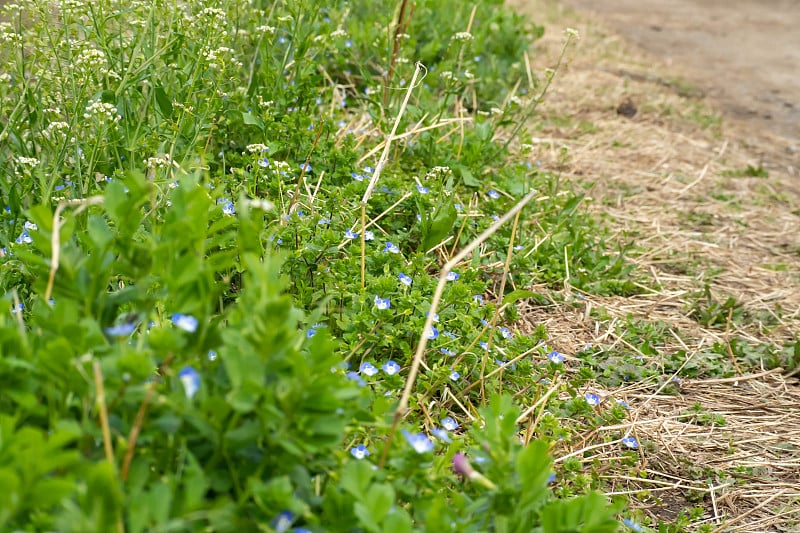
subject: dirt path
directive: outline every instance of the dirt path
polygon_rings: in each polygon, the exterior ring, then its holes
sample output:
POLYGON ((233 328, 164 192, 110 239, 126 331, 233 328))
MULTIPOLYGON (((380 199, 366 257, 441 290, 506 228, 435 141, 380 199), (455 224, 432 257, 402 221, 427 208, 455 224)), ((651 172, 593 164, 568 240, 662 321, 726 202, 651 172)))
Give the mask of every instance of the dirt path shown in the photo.
MULTIPOLYGON (((558 173, 589 196, 586 204, 621 243, 636 243, 628 257, 649 280, 638 295, 623 297, 580 296, 581 302, 533 306, 521 312, 526 327, 546 326, 553 348, 570 355, 589 343, 606 347, 623 346, 650 368, 664 368, 664 362, 679 356, 701 379, 690 379, 680 370, 676 376, 680 391, 661 395, 661 387, 676 381, 670 373, 598 394, 627 397, 631 427, 642 442, 641 461, 627 472, 622 465, 606 475, 612 493, 631 495, 630 506, 638 518, 675 523, 692 508, 696 513, 680 530, 800 533, 800 479, 796 476, 800 457, 800 380, 792 376, 793 360, 769 361, 765 354, 781 352, 800 338, 800 181, 797 149, 800 135, 790 116, 796 113, 799 71, 781 62, 796 60, 800 45, 790 49, 767 43, 759 49, 773 58, 763 66, 752 41, 762 32, 779 35, 785 18, 760 12, 757 2, 736 2, 737 12, 713 24, 719 32, 752 14, 772 17, 774 29, 744 30, 731 39, 745 43, 755 68, 772 68, 772 74, 749 72, 723 44, 708 45, 692 60, 691 42, 673 46, 646 33, 678 39, 684 33, 697 36, 712 16, 709 11, 692 12, 690 0, 671 0, 672 10, 659 16, 660 3, 642 0, 651 9, 637 8, 639 1, 607 0, 604 4, 624 7, 608 18, 629 16, 622 26, 638 26, 629 40, 584 11, 576 13, 554 0, 509 0, 512 4, 546 27, 545 37, 535 45, 532 62, 537 71, 552 66, 562 44, 564 28, 576 28, 582 36, 566 59, 532 126, 533 157, 547 169, 558 173), (644 324, 665 328, 652 353, 643 353, 634 340, 644 324), (662 46, 670 55, 635 44, 636 31, 652 46, 662 46), (726 63, 704 69, 713 52, 726 63), (704 421, 685 413, 698 408, 711 417, 704 421), (717 377, 726 366, 732 379, 717 377), (701 313, 716 312, 713 321, 701 313)), ((705 8, 722 10, 722 0, 707 0, 705 8)), ((603 443, 602 435, 584 445, 603 443)), ((584 0, 563 0, 575 6, 584 0)))
POLYGON ((719 102, 726 112, 734 117, 748 120, 789 138, 797 145, 800 141, 800 11, 797 0, 602 0, 563 0, 564 4, 588 13, 596 13, 601 21, 633 43, 669 63, 677 65, 710 97, 719 102))

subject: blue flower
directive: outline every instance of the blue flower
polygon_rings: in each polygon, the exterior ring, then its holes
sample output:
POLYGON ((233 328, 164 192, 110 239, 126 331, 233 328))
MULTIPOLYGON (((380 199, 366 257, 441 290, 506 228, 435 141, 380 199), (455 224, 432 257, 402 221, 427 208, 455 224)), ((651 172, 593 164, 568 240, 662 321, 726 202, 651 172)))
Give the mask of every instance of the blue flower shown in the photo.
POLYGON ((449 331, 445 331, 444 330, 443 335, 451 339, 455 340, 457 337, 455 334, 449 331))
POLYGON ((105 328, 105 333, 113 337, 124 337, 130 335, 136 328, 136 324, 131 322, 120 324, 105 328))
POLYGON ((459 212, 463 210, 463 205, 459 203, 454 203, 454 208, 459 212))
POLYGON ((513 335, 508 328, 504 327, 499 327, 498 330, 501 334, 501 336, 505 339, 509 339, 513 337, 513 335))
POLYGON ((11 306, 11 312, 15 314, 24 310, 25 308, 24 303, 20 303, 15 307, 13 303, 11 306))
POLYGON ((626 518, 622 520, 623 524, 633 531, 637 533, 641 533, 643 530, 642 526, 631 520, 631 519, 626 518))
MULTIPOLYGON (((434 313, 433 316, 433 321, 434 323, 439 322, 439 317, 438 313, 434 313)), ((426 316, 430 316, 430 312, 426 312, 426 316)))
POLYGON ((294 515, 288 511, 284 511, 279 514, 272 520, 270 524, 272 528, 278 533, 286 533, 289 529, 294 521, 294 515))
POLYGON ((456 355, 456 352, 448 348, 444 347, 440 349, 440 351, 441 353, 450 357, 452 357, 456 355))
POLYGON ((198 391, 200 387, 201 381, 199 373, 191 366, 187 366, 180 370, 178 376, 183 385, 186 397, 191 399, 198 391))
POLYGON ((617 400, 617 404, 621 406, 627 410, 631 408, 630 407, 628 403, 624 400, 620 400, 617 400))
POLYGON ((362 444, 351 448, 349 453, 358 460, 364 459, 366 457, 370 456, 370 453, 366 446, 362 444))
POLYGON ((561 363, 565 360, 564 356, 557 351, 556 350, 552 350, 547 356, 550 361, 557 364, 561 363))
POLYGON ((459 427, 459 424, 451 417, 447 417, 443 419, 442 418, 441 423, 444 428, 445 429, 449 431, 453 431, 459 427))
POLYGON ((364 172, 368 174, 373 174, 375 170, 373 167, 369 166, 365 166, 363 169, 364 172))
POLYGON ((420 184, 417 184, 417 189, 419 193, 424 194, 428 194, 430 191, 431 190, 427 187, 420 184))
POLYGON ((496 199, 500 198, 500 194, 494 190, 492 189, 487 192, 487 194, 490 198, 495 199, 496 199))
POLYGON ((626 437, 621 440, 622 444, 631 449, 638 449, 639 445, 638 441, 633 437, 627 436, 629 437, 626 437))
POLYGON ((214 361, 218 358, 218 354, 215 350, 211 349, 210 351, 209 349, 207 356, 209 361, 214 361))
POLYGON ((355 180, 360 182, 364 180, 365 178, 365 176, 356 172, 351 172, 351 177, 355 180))
POLYGON ((228 215, 233 215, 236 213, 234 204, 230 201, 226 201, 223 206, 222 209, 223 214, 228 215))
POLYGON ((410 287, 413 283, 413 279, 405 274, 401 272, 398 276, 399 281, 403 284, 410 287))
POLYGON ((389 360, 389 361, 383 364, 382 367, 383 371, 388 375, 394 375, 398 373, 401 369, 401 367, 398 363, 393 360, 389 360))
POLYGON ((300 170, 306 173, 308 173, 312 172, 312 168, 310 164, 308 163, 302 163, 299 168, 300 168, 300 170))
POLYGON ((473 301, 474 301, 480 306, 484 305, 484 300, 482 295, 478 294, 473 296, 473 301))
POLYGON ((486 351, 491 351, 489 347, 488 342, 484 341, 480 341, 482 342, 479 342, 480 347, 484 349, 486 351))
POLYGON ((430 326, 426 331, 428 340, 433 340, 437 338, 439 336, 439 332, 437 328, 433 326, 430 326))
POLYGON ((349 380, 354 381, 360 386, 366 386, 366 382, 357 372, 353 371, 350 371, 346 373, 345 377, 349 380))
POLYGON ((28 244, 32 243, 32 238, 29 234, 27 230, 23 230, 23 232, 14 240, 18 244, 28 244))
POLYGON ((348 48, 353 46, 353 44, 352 40, 348 39, 344 42, 346 48, 347 46, 348 48))
POLYGON ((382 310, 386 310, 391 307, 390 298, 381 298, 376 295, 374 299, 374 304, 377 309, 382 310))
POLYGON ((460 278, 460 274, 459 273, 450 271, 446 276, 446 280, 449 281, 455 281, 459 279, 460 278))
POLYGON ((331 220, 327 218, 320 218, 317 224, 320 225, 325 225, 330 224, 331 220))
POLYGON ((457 381, 461 377, 460 373, 455 370, 452 370, 449 376, 449 379, 452 381, 457 381))
POLYGON ((396 245, 389 241, 387 241, 385 245, 384 252, 396 254, 400 254, 400 249, 396 245))
POLYGON ((263 168, 268 168, 270 165, 269 159, 265 157, 260 159, 259 158, 258 165, 263 168))
POLYGON ((597 394, 590 393, 586 393, 585 398, 587 403, 592 406, 596 406, 600 404, 602 402, 597 394))
POLYGON ((548 484, 551 483, 553 483, 556 479, 556 474, 552 472, 548 478, 548 484))
POLYGON ((370 241, 374 240, 374 234, 373 232, 369 230, 365 230, 364 235, 364 240, 366 241, 370 241))
POLYGON ((360 233, 352 231, 352 229, 348 228, 345 232, 345 238, 348 239, 356 239, 360 233))
POLYGON ((360 372, 368 377, 373 377, 379 372, 377 368, 372 364, 368 362, 364 362, 360 365, 359 370, 360 372))
POLYGON ((179 328, 190 333, 194 333, 198 326, 198 320, 194 316, 186 314, 178 313, 174 313, 171 318, 174 325, 179 328))
POLYGON ((446 443, 451 443, 452 441, 446 429, 437 428, 432 428, 431 433, 439 440, 446 443))
POLYGON ((403 430, 403 434, 408 442, 416 452, 421 454, 429 452, 434 449, 434 444, 427 436, 422 433, 412 434, 405 430, 403 430))
POLYGON ((306 337, 309 338, 313 337, 317 332, 317 330, 316 329, 312 327, 313 328, 309 328, 306 334, 306 337))

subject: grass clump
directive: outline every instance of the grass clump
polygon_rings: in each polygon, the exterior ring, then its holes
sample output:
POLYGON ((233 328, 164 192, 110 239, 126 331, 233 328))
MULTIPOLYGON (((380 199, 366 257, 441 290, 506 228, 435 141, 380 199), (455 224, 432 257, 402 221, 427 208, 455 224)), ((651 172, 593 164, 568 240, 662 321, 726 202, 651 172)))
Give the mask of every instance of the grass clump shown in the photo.
MULTIPOLYGON (((561 372, 560 362, 544 344, 543 332, 526 336, 507 327, 532 281, 610 293, 632 292, 623 250, 609 254, 602 233, 579 208, 583 199, 552 175, 508 150, 553 78, 528 74, 523 63, 528 43, 543 33, 498 3, 418 2, 414 10, 387 2, 261 3, 68 2, 24 1, 4 6, 0 57, 8 66, 0 90, 0 199, 0 285, 10 312, 0 314, 0 406, 1 528, 72 531, 261 530, 272 531, 616 531, 618 509, 577 481, 553 495, 551 447, 560 434, 555 420, 520 437, 521 405, 534 405, 561 372), (435 317, 429 315, 440 268, 533 190, 539 191, 524 217, 495 231, 449 273, 435 317), (421 334, 429 343, 396 436, 392 418, 421 334)), ((586 371, 570 387, 571 400, 554 404, 560 413, 596 419, 590 398, 580 391, 586 371)))

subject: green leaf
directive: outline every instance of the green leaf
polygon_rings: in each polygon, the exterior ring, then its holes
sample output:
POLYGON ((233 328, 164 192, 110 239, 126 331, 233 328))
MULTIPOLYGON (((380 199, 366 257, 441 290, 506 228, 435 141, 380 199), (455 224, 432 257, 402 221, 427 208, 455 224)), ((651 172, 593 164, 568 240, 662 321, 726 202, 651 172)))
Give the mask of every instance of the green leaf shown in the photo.
MULTIPOLYGON (((404 509, 394 508, 386 517, 383 524, 383 533, 409 533, 414 531, 413 524, 411 518, 404 509)), ((428 531, 436 531, 429 528, 428 531)))
POLYGON ((391 485, 385 484, 372 484, 364 497, 364 503, 370 511, 372 517, 378 522, 382 521, 394 503, 395 497, 395 492, 391 485))
POLYGON ((255 115, 250 112, 242 112, 242 119, 244 124, 254 126, 263 132, 265 128, 265 124, 261 118, 255 115))
POLYGON ((458 165, 454 167, 455 172, 460 176, 464 184, 469 187, 476 187, 476 188, 480 186, 480 182, 478 181, 470 170, 470 169, 462 165, 458 165))
POLYGON ((521 299, 536 297, 537 293, 529 290, 519 289, 507 294, 503 299, 503 304, 505 305, 512 304, 521 299))
POLYGON ((157 86, 154 90, 155 99, 158 107, 163 116, 168 119, 172 117, 173 113, 173 108, 171 100, 162 86, 157 86))

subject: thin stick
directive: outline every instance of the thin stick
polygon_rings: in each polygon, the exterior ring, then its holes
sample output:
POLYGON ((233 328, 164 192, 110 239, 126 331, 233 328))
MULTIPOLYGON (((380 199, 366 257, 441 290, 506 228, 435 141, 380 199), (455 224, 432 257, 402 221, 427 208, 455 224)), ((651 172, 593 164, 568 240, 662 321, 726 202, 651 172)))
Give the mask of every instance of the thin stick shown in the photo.
POLYGON ((421 332, 419 341, 399 404, 395 411, 393 423, 379 463, 380 468, 384 466, 397 427, 401 418, 407 414, 410 395, 423 358, 428 338, 426 333, 431 326, 447 281, 446 277, 449 272, 468 255, 490 237, 504 224, 524 208, 537 194, 537 190, 532 190, 511 209, 444 265, 441 270, 438 283, 432 299, 430 310, 421 332))
POLYGON ((99 408, 99 412, 106 458, 108 462, 114 465, 114 456, 110 433, 103 381, 102 373, 99 361, 95 360, 93 363, 94 379, 97 392, 97 403, 99 408))

